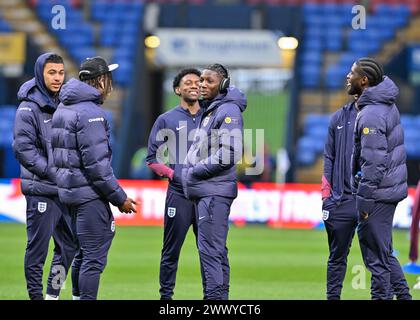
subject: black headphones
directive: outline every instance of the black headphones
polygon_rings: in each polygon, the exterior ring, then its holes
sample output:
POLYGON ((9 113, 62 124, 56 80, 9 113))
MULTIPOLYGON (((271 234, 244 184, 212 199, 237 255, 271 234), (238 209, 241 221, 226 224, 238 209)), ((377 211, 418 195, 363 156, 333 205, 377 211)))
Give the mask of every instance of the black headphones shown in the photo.
POLYGON ((220 67, 220 68, 224 70, 227 76, 228 77, 223 77, 223 78, 220 83, 219 88, 219 93, 226 93, 228 88, 230 85, 230 79, 228 71, 223 65, 219 64, 216 65, 220 67))

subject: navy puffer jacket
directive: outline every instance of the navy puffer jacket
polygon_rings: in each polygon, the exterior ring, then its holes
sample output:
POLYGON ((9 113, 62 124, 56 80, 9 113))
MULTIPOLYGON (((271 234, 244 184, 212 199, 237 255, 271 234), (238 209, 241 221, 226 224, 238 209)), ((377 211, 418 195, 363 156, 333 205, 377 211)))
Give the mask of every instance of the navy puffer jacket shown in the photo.
POLYGON ((31 195, 56 196, 58 191, 55 180, 56 170, 54 166, 50 137, 51 137, 51 120, 54 113, 59 102, 58 97, 52 96, 46 87, 44 82, 43 71, 46 59, 53 53, 45 53, 38 58, 34 66, 35 76, 34 78, 24 83, 20 88, 17 95, 20 104, 17 110, 14 125, 14 138, 12 146, 15 156, 20 164, 21 189, 23 194, 31 195))
POLYGON ((110 128, 101 105, 102 104, 100 92, 92 86, 75 79, 70 79, 62 88, 60 95, 61 102, 53 116, 52 125, 52 144, 54 155, 54 162, 58 169, 57 176, 57 182, 60 200, 64 203, 70 205, 79 205, 89 201, 101 198, 111 203, 115 206, 119 206, 123 204, 127 197, 114 175, 111 165, 111 150, 109 142, 110 128))
POLYGON ((187 160, 182 171, 182 175, 181 179, 185 196, 190 199, 194 199, 203 197, 216 195, 231 198, 236 198, 237 194, 237 184, 236 163, 242 159, 243 145, 243 120, 242 113, 246 108, 247 104, 247 100, 244 94, 238 89, 231 86, 226 94, 220 94, 215 98, 205 110, 202 115, 201 122, 193 143, 188 151, 187 160))
POLYGON ((370 213, 375 202, 396 203, 407 197, 407 178, 406 155, 403 130, 400 120, 400 115, 395 103, 399 90, 391 79, 385 76, 383 81, 376 86, 370 87, 364 90, 358 101, 359 111, 355 125, 354 146, 352 164, 352 188, 356 195, 358 211, 370 213), (354 177, 361 171, 361 178, 359 182, 354 177))

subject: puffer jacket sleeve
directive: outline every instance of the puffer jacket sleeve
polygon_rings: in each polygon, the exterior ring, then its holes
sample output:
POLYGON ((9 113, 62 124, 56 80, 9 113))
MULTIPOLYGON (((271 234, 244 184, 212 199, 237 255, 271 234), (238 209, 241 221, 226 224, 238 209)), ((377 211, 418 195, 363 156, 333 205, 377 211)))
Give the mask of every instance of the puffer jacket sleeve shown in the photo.
POLYGON ((89 122, 89 117, 85 114, 79 114, 77 123, 76 136, 78 148, 81 154, 82 164, 89 179, 97 188, 104 197, 108 201, 115 206, 121 206, 128 197, 119 184, 113 172, 110 161, 111 160, 108 137, 106 130, 106 120, 102 121, 93 121, 89 122))
POLYGON ((361 149, 360 151, 361 179, 358 185, 356 196, 357 209, 361 212, 365 212, 370 213, 375 201, 374 195, 386 171, 388 144, 386 134, 386 123, 384 118, 370 112, 366 112, 360 115, 357 134, 360 138, 361 149))
POLYGON ((161 116, 159 116, 153 126, 149 136, 148 143, 148 154, 146 160, 147 164, 158 163, 162 163, 164 159, 160 159, 162 155, 157 155, 158 150, 161 145, 165 143, 165 141, 163 131, 160 131, 165 128, 164 118, 161 116))
POLYGON ((325 144, 323 157, 324 161, 323 174, 322 179, 322 183, 321 187, 322 199, 327 198, 331 195, 332 181, 333 171, 336 152, 335 149, 335 138, 334 129, 336 125, 337 113, 331 119, 329 124, 328 131, 327 140, 325 144))
POLYGON ((45 178, 48 173, 48 160, 39 150, 41 141, 38 141, 36 130, 37 126, 37 122, 35 118, 34 110, 32 108, 21 105, 18 109, 16 114, 14 126, 14 140, 12 145, 15 156, 22 166, 34 174, 41 178, 45 178), (37 142, 39 146, 37 149, 37 142))
POLYGON ((224 104, 222 110, 218 110, 220 113, 216 121, 216 127, 215 127, 211 138, 209 156, 196 164, 193 169, 193 175, 199 178, 204 179, 214 176, 225 170, 227 170, 234 166, 237 162, 241 160, 243 151, 243 121, 242 114, 238 106, 234 104, 224 104))

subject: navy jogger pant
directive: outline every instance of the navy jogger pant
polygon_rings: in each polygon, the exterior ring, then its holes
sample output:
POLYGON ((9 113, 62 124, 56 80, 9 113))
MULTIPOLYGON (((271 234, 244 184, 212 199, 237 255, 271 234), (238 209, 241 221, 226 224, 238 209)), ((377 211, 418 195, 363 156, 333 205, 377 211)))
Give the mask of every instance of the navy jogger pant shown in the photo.
POLYGON ((197 227, 195 213, 195 207, 194 202, 185 198, 186 197, 170 190, 168 190, 166 198, 164 221, 164 233, 163 246, 161 254, 160 271, 160 293, 161 299, 172 299, 175 284, 179 258, 181 249, 190 226, 192 225, 197 240, 197 227))
POLYGON ((392 228, 393 218, 397 204, 376 202, 372 212, 370 212, 366 220, 359 216, 358 235, 364 262, 369 271, 372 273, 371 284, 371 297, 375 300, 379 300, 392 299, 394 294, 401 300, 407 300, 411 299, 408 286, 400 265, 397 259, 393 256, 392 235, 392 228))
POLYGON ((323 206, 323 217, 328 237, 329 255, 327 267, 327 299, 332 300, 337 300, 341 298, 341 292, 347 268, 347 259, 358 222, 358 217, 355 199, 352 195, 344 196, 339 206, 327 199, 323 206))
POLYGON ((196 217, 198 225, 198 246, 202 271, 204 290, 204 299, 211 300, 227 300, 229 295, 230 269, 226 244, 229 226, 228 221, 231 205, 234 199, 218 196, 202 197, 195 201, 196 205, 196 217))
POLYGON ((47 294, 58 296, 78 247, 75 232, 75 224, 74 217, 70 213, 67 206, 60 202, 58 197, 34 196, 25 196, 27 204, 26 218, 27 242, 24 263, 25 276, 27 284, 27 288, 30 299, 35 300, 43 300, 43 286, 42 281, 43 273, 43 269, 48 252, 49 243, 52 236, 54 240, 54 254, 47 285, 47 294))
POLYGON ((73 295, 80 296, 80 300, 95 300, 97 297, 100 279, 100 275, 103 271, 107 262, 107 257, 115 232, 115 222, 108 202, 101 199, 97 199, 85 203, 81 205, 72 207, 72 211, 76 214, 77 220, 76 227, 80 248, 79 252, 75 257, 72 269, 73 295))

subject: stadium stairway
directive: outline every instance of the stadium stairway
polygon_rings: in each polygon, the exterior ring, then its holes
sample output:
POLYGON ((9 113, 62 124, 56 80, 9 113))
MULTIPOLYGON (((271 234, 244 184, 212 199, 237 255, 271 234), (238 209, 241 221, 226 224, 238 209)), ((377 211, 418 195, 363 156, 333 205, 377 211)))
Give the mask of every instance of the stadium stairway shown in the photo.
POLYGON ((55 38, 51 35, 49 33, 43 24, 39 21, 37 17, 24 0, 2 0, 0 3, 0 10, 3 14, 3 18, 8 22, 14 31, 21 32, 25 32, 35 43, 44 52, 52 51, 57 53, 62 56, 66 63, 67 74, 71 76, 77 75, 77 67, 70 59, 66 51, 62 49, 55 38))

